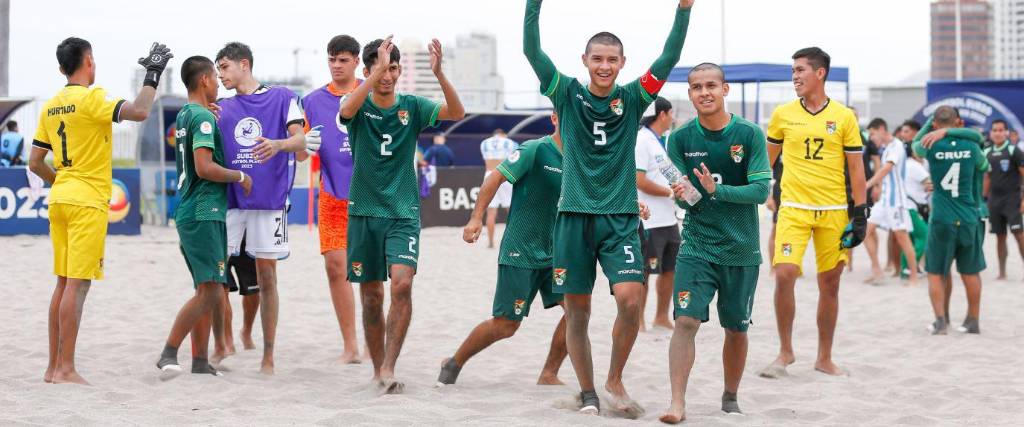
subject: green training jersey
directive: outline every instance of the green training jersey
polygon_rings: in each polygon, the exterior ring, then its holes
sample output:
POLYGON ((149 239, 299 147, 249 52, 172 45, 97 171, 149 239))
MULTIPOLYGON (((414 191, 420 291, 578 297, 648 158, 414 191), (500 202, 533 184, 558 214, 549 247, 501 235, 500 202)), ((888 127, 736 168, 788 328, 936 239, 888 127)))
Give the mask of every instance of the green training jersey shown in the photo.
POLYGON ((214 163, 225 166, 222 141, 215 116, 204 107, 196 104, 188 103, 179 112, 176 119, 176 166, 178 177, 177 191, 180 201, 175 213, 175 223, 208 220, 225 222, 227 207, 227 184, 203 179, 197 175, 193 152, 201 148, 211 149, 214 163))
POLYGON ((709 169, 717 184, 716 195, 724 192, 722 186, 738 187, 759 181, 769 182, 773 176, 768 164, 764 133, 757 125, 734 115, 726 127, 718 131, 707 130, 695 119, 673 132, 667 144, 668 155, 676 167, 688 176, 690 181, 701 192, 703 199, 685 215, 681 237, 680 256, 693 257, 717 264, 728 266, 752 266, 761 264, 757 203, 736 203, 713 199, 705 190, 692 170, 699 169, 702 162, 709 169))
POLYGON ((513 192, 507 225, 501 242, 499 264, 529 269, 548 268, 552 266, 552 240, 554 224, 558 210, 558 200, 562 182, 563 153, 551 136, 525 142, 511 155, 496 168, 513 186, 513 192))
POLYGON ((420 202, 415 160, 418 136, 425 129, 436 125, 440 108, 440 104, 422 97, 398 93, 394 105, 386 109, 378 107, 369 95, 354 117, 348 119, 339 117, 341 124, 347 127, 353 160, 353 168, 349 201, 349 211, 351 215, 401 219, 418 219, 420 202))
POLYGON ((558 115, 561 135, 564 146, 564 175, 558 211, 594 214, 638 214, 635 167, 635 145, 642 115, 654 98, 642 87, 640 79, 623 86, 616 86, 607 97, 596 97, 579 80, 557 73, 543 94, 550 98, 558 115))
POLYGON ((932 210, 929 220, 934 223, 948 224, 979 223, 982 213, 979 208, 979 177, 990 168, 989 164, 980 147, 973 141, 948 136, 926 149, 918 144, 914 148, 917 154, 927 160, 930 173, 934 188, 932 199, 932 210))

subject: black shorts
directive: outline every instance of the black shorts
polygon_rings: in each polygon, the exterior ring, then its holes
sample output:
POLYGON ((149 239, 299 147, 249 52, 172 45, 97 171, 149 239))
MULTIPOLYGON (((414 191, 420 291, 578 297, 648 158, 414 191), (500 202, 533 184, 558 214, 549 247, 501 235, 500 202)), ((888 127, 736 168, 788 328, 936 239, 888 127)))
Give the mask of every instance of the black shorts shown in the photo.
POLYGON ((259 286, 257 282, 255 259, 248 256, 245 250, 246 240, 243 236, 238 256, 229 256, 228 263, 227 286, 229 291, 233 292, 237 290, 241 296, 254 295, 259 294, 259 286))
POLYGON ((988 206, 990 215, 989 220, 991 234, 1006 234, 1008 228, 1010 233, 1018 233, 1024 230, 1024 218, 1020 212, 1020 200, 1015 200, 1011 198, 1004 199, 990 200, 988 206))
POLYGON ((642 251, 644 255, 645 263, 645 270, 647 274, 660 274, 674 271, 676 258, 678 254, 681 241, 679 229, 677 225, 668 226, 655 228, 644 230, 642 236, 642 251))

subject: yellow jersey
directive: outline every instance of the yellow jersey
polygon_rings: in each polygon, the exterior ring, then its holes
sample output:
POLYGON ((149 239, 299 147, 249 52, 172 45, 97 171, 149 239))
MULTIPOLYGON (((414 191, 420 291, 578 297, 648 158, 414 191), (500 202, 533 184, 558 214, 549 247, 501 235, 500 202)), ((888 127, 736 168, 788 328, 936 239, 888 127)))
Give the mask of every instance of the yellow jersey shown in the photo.
POLYGON ((33 145, 53 152, 56 178, 49 195, 50 203, 62 203, 108 210, 111 196, 112 176, 112 123, 119 121, 119 113, 124 100, 118 99, 107 100, 104 89, 96 87, 90 88, 78 85, 68 85, 46 103, 41 111, 33 145))
POLYGON ((840 210, 848 207, 845 179, 846 153, 862 153, 863 143, 856 117, 851 109, 834 100, 828 100, 826 106, 816 114, 807 111, 800 98, 776 108, 771 118, 766 135, 769 144, 782 145, 783 174, 781 178, 781 205, 810 210, 840 210))

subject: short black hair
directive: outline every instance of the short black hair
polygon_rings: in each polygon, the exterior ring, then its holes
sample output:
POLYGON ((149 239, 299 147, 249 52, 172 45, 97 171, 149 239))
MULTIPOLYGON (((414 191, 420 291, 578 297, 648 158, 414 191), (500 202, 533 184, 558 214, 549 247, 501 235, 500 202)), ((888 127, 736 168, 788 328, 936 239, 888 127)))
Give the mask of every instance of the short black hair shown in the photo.
POLYGON ((356 39, 348 35, 337 35, 330 40, 327 46, 327 51, 329 56, 334 56, 343 53, 348 53, 355 57, 358 57, 360 53, 360 45, 356 39))
POLYGON ((13 132, 16 130, 17 126, 18 125, 16 121, 12 120, 11 120, 7 122, 6 126, 8 131, 13 132))
POLYGON ((222 59, 227 59, 233 61, 247 60, 249 63, 250 70, 253 68, 254 62, 252 51, 248 45, 240 42, 229 42, 218 52, 214 60, 218 62, 222 59))
POLYGON ((586 46, 585 53, 589 53, 592 44, 599 44, 617 46, 620 51, 620 55, 624 55, 624 49, 623 44, 620 38, 611 32, 599 32, 589 39, 586 46))
MULTIPOLYGON (((369 68, 376 64, 378 54, 377 52, 384 39, 377 39, 372 41, 363 47, 362 60, 365 67, 369 68)), ((390 56, 390 63, 398 63, 401 59, 401 55, 398 46, 394 44, 390 56)))
POLYGON ((951 106, 944 105, 937 108, 934 113, 933 120, 934 123, 940 125, 954 125, 960 117, 957 109, 951 106))
POLYGON ((90 43, 83 39, 75 37, 69 37, 61 42, 58 46, 56 52, 56 56, 62 73, 66 76, 71 76, 81 67, 86 53, 91 52, 92 47, 90 43))
POLYGON ((990 130, 993 129, 996 124, 1002 124, 1004 128, 1005 129, 1009 129, 1009 127, 1007 121, 1003 119, 995 119, 991 124, 990 130))
POLYGON ((725 74, 723 69, 718 65, 710 62, 706 62, 697 65, 691 68, 687 76, 687 81, 694 73, 704 71, 715 71, 720 74, 723 84, 725 81, 725 74))
POLYGON ((915 131, 915 132, 919 132, 920 131, 922 127, 920 123, 915 120, 905 120, 901 125, 901 127, 909 127, 915 131))
POLYGON ((202 56, 193 56, 186 59, 181 66, 181 78, 188 91, 195 90, 201 76, 214 73, 214 64, 209 58, 202 56))
POLYGON ((809 47, 798 50, 792 57, 793 61, 804 57, 808 61, 814 70, 825 68, 825 80, 827 80, 830 69, 831 57, 824 51, 817 47, 809 47))
POLYGON ((884 119, 880 118, 876 118, 869 121, 868 129, 876 129, 881 128, 887 131, 888 127, 887 123, 884 119))
POLYGON ((661 114, 671 111, 673 107, 670 101, 658 95, 653 104, 654 110, 654 114, 650 116, 643 117, 641 120, 641 125, 646 127, 656 120, 661 114))

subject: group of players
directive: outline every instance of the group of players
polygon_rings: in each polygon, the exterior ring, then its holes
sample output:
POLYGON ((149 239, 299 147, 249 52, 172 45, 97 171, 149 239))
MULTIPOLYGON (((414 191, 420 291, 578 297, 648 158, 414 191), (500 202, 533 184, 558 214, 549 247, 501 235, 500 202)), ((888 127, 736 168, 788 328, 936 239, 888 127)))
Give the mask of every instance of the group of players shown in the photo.
MULTIPOLYGON (((729 88, 722 68, 708 62, 690 69, 688 93, 699 117, 670 133, 664 152, 637 163, 637 134, 652 133, 655 145, 672 121, 640 121, 653 102, 656 118, 671 115, 657 95, 680 57, 694 0, 680 0, 662 54, 641 77, 623 86, 615 83, 625 60, 623 45, 616 35, 602 31, 588 41, 582 59, 590 78, 584 82, 561 73, 541 48, 539 21, 542 0, 526 0, 523 51, 553 106, 553 135, 523 143, 485 178, 462 239, 472 244, 480 236, 486 210, 503 184, 512 186, 511 211, 501 244, 493 316, 478 325, 439 370, 438 383, 453 384, 470 358, 494 342, 514 335, 539 292, 545 308, 563 307, 539 384, 559 384, 558 370, 567 355, 580 382, 580 412, 599 413, 601 403, 594 382, 588 324, 598 262, 608 279, 617 308, 609 373, 604 386, 614 413, 635 419, 645 412, 624 389, 623 371, 641 325, 648 270, 660 274, 658 289, 670 290, 675 321, 655 320, 674 329, 670 347, 671 404, 661 421, 676 423, 685 419, 685 390, 695 356, 694 338, 717 292, 719 320, 725 330, 723 411, 740 413, 737 395, 746 360, 747 336, 761 256, 757 207, 769 198, 774 163, 784 161, 773 262, 776 276, 775 307, 781 347, 777 359, 760 374, 778 378, 793 361, 794 288, 809 239, 814 241, 819 283, 817 370, 834 376, 844 373, 831 359, 840 279, 851 249, 864 241, 869 215, 860 130, 854 112, 824 94, 831 58, 819 48, 802 49, 793 56, 793 81, 798 99, 777 108, 766 130, 724 110, 729 88), (637 200, 638 180, 642 191, 670 196, 686 212, 676 259, 659 259, 660 267, 646 266, 638 230, 649 209, 637 200), (673 166, 683 178, 658 177, 673 166)), ((443 120, 460 120, 465 113, 457 93, 442 71, 443 50, 436 39, 429 46, 431 67, 443 91, 444 103, 394 91, 402 71, 399 52, 389 36, 361 46, 350 36, 337 36, 327 44, 332 81, 301 99, 285 88, 262 86, 253 76, 253 54, 245 44, 230 42, 213 58, 189 56, 179 68, 189 96, 176 121, 178 190, 181 200, 174 219, 197 293, 180 308, 157 364, 164 380, 183 372, 176 353, 187 334, 192 336, 192 373, 220 375, 215 365, 233 349, 219 344, 213 358, 206 354, 211 328, 216 342, 225 343, 224 313, 231 254, 254 258, 264 348, 261 372, 272 375, 278 308, 276 262, 288 256, 287 199, 296 163, 318 153, 322 170, 319 233, 333 303, 345 344, 344 361, 359 360, 351 283, 359 283, 366 345, 381 393, 402 393, 405 384, 395 378, 395 367, 411 319, 413 282, 419 254, 419 196, 414 156, 419 133, 443 120), (384 316, 384 282, 390 280, 391 305, 384 316), (218 101, 219 84, 236 93, 218 101), (361 60, 362 79, 355 77, 361 60)), ((109 100, 102 89, 92 87, 96 69, 88 41, 71 37, 58 46, 57 59, 69 84, 44 107, 30 160, 31 169, 52 185, 50 215, 57 283, 49 314, 50 359, 45 381, 86 383, 74 368, 75 343, 84 300, 92 280, 101 279, 111 168, 111 122, 146 119, 171 51, 158 43, 139 62, 148 72, 136 100, 109 100), (43 161, 52 150, 56 172, 43 161)), ((973 131, 960 129, 955 109, 942 107, 921 133, 914 151, 928 160, 932 176, 941 176, 933 202, 927 263, 938 330, 948 324, 948 290, 943 282, 955 258, 974 305, 968 316, 976 322, 981 254, 976 176, 987 167, 973 131)))

